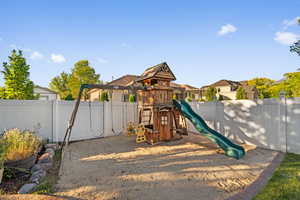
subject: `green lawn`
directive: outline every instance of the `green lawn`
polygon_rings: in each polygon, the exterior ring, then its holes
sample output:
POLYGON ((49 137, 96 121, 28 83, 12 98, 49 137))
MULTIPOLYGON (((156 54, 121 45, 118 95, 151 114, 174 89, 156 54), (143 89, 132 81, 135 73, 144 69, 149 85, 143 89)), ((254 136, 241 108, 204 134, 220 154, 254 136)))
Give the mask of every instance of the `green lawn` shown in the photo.
POLYGON ((276 170, 266 186, 253 200, 300 200, 300 155, 289 153, 287 153, 283 161, 280 166, 276 170))

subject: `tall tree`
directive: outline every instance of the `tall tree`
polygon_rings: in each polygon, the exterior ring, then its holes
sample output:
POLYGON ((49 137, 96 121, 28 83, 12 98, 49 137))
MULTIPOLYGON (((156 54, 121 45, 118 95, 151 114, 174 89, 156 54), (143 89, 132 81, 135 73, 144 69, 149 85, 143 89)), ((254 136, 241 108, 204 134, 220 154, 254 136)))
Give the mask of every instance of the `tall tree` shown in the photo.
POLYGON ((12 55, 8 57, 9 59, 8 63, 6 62, 3 63, 3 71, 0 71, 3 73, 5 82, 4 83, 4 95, 3 95, 5 99, 17 99, 21 100, 26 99, 34 99, 36 98, 34 94, 34 84, 29 78, 30 73, 29 72, 30 66, 26 64, 26 60, 23 56, 22 52, 20 49, 19 51, 13 50, 11 54, 12 55))
POLYGON ((236 94, 236 99, 240 100, 241 99, 246 99, 247 98, 246 95, 245 89, 243 87, 239 87, 236 94))
MULTIPOLYGON (((82 60, 75 63, 74 67, 71 71, 71 74, 68 83, 68 87, 70 88, 72 96, 75 98, 77 98, 81 84, 99 84, 100 82, 99 77, 100 79, 100 75, 95 73, 95 72, 94 68, 90 67, 89 64, 88 60, 82 60)), ((85 90, 82 97, 87 98, 87 91, 85 90)))
POLYGON ((269 89, 272 85, 274 82, 275 81, 267 78, 255 78, 248 81, 248 85, 251 85, 256 86, 257 89, 259 94, 258 95, 260 99, 269 98, 271 97, 271 94, 269 89))
POLYGON ((54 77, 51 81, 49 85, 50 89, 51 89, 59 94, 60 98, 61 99, 65 100, 71 98, 72 98, 71 91, 69 87, 68 88, 68 83, 70 76, 70 75, 64 72, 63 72, 58 76, 54 77))
POLYGON ((205 94, 207 102, 208 101, 212 101, 216 98, 216 94, 217 92, 216 88, 213 87, 209 87, 206 92, 205 94))

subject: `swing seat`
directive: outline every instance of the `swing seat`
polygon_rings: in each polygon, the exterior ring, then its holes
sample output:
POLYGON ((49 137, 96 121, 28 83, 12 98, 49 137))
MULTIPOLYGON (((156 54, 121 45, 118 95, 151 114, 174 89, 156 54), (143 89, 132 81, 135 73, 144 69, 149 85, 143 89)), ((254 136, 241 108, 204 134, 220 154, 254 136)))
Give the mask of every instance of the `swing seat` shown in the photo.
POLYGON ((138 125, 136 135, 137 135, 136 140, 137 143, 145 142, 147 139, 145 133, 146 130, 143 124, 139 124, 141 125, 138 125))

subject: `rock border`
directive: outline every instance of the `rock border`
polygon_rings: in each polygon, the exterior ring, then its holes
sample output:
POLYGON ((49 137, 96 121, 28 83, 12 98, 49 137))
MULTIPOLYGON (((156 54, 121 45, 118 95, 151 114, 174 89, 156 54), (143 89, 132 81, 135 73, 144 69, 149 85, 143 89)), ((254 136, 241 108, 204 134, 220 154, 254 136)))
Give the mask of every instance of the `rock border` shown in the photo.
POLYGON ((44 144, 45 150, 45 151, 38 159, 37 163, 30 169, 31 175, 29 179, 29 183, 24 184, 18 191, 18 194, 27 194, 31 192, 40 184, 43 179, 47 174, 47 170, 51 169, 53 167, 53 163, 55 152, 58 148, 58 145, 56 144, 46 144, 45 146, 44 144))

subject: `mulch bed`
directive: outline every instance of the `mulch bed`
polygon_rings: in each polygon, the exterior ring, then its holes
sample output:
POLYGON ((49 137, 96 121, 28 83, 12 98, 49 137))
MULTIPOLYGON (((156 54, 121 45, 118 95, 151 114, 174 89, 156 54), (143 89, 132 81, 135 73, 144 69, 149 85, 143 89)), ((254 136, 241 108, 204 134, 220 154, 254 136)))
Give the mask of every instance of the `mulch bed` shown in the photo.
MULTIPOLYGON (((28 174, 27 174, 23 172, 20 172, 14 169, 5 169, 4 174, 4 176, 0 185, 0 192, 1 190, 6 194, 16 194, 22 185, 28 183, 30 176, 29 172, 28 174)), ((41 148, 40 152, 38 154, 36 161, 37 163, 38 158, 45 152, 45 148, 41 148)), ((0 193, 1 195, 1 192, 0 193)))

